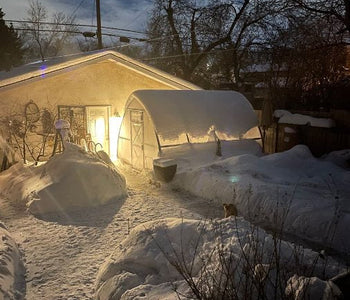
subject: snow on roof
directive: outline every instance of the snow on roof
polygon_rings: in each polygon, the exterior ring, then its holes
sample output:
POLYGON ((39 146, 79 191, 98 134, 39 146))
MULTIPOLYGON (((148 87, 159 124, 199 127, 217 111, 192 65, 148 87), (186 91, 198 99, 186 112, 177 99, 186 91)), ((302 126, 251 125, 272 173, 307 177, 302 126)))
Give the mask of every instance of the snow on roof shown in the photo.
POLYGON ((298 114, 292 114, 291 112, 284 110, 277 110, 273 113, 275 117, 279 118, 279 123, 293 124, 298 125, 306 125, 308 124, 315 127, 319 127, 330 128, 335 126, 335 121, 331 119, 327 118, 317 118, 306 115, 298 114))
POLYGON ((264 63, 262 64, 253 64, 243 68, 242 73, 263 73, 271 71, 271 70, 276 71, 285 71, 287 70, 287 66, 285 64, 279 65, 272 65, 269 63, 264 63))
POLYGON ((140 90, 133 93, 129 99, 130 103, 135 98, 141 102, 152 119, 156 132, 164 139, 169 140, 178 138, 181 134, 187 133, 194 137, 198 137, 207 136, 210 129, 214 126, 216 132, 232 137, 236 137, 240 136, 258 124, 257 117, 251 105, 243 95, 237 92, 231 91, 210 91, 200 90, 196 91, 186 90, 177 91, 173 90, 140 90))
POLYGON ((72 67, 78 66, 82 64, 89 64, 98 61, 111 59, 143 74, 157 79, 163 81, 165 81, 176 88, 199 89, 199 87, 191 83, 171 75, 158 69, 142 63, 118 52, 110 50, 102 50, 76 54, 66 55, 49 59, 43 62, 41 61, 34 62, 14 68, 10 72, 0 71, 0 88, 5 87, 31 79, 40 78, 44 75, 46 75, 72 67))
POLYGON ((254 64, 247 66, 244 70, 244 72, 250 73, 253 72, 265 72, 269 71, 271 67, 270 64, 266 63, 267 64, 254 64))

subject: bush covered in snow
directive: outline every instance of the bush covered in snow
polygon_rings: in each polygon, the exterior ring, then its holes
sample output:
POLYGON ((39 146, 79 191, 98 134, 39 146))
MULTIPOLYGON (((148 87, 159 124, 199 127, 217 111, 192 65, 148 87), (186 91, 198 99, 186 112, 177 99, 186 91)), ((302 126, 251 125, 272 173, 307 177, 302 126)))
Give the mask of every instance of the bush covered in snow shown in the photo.
POLYGON ((292 277, 296 274, 321 277, 326 280, 336 274, 343 268, 330 259, 326 260, 320 258, 318 253, 282 241, 251 225, 242 219, 233 217, 211 222, 201 222, 197 220, 167 219, 150 222, 136 227, 131 233, 105 262, 99 271, 96 284, 96 300, 127 299, 241 299, 286 299, 286 291, 290 293, 294 292, 292 277))
POLYGON ((0 299, 24 299, 21 291, 23 287, 24 277, 24 268, 22 263, 21 258, 20 252, 14 240, 10 235, 5 226, 0 222, 0 299))
POLYGON ((107 164, 96 156, 88 153, 77 145, 67 143, 63 153, 57 154, 45 163, 39 166, 25 166, 19 163, 9 169, 0 175, 1 181, 0 186, 4 194, 10 198, 20 202, 25 201, 29 211, 35 215, 48 213, 65 211, 87 207, 95 207, 104 204, 113 199, 118 199, 123 198, 127 195, 125 178, 112 166, 107 164))

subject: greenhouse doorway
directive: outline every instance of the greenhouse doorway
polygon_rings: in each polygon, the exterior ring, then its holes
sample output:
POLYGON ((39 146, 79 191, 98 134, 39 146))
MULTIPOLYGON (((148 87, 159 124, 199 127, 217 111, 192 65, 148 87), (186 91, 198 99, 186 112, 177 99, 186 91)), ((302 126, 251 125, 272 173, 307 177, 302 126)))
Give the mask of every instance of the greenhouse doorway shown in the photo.
POLYGON ((142 110, 130 110, 131 136, 131 161, 132 165, 135 169, 142 170, 144 167, 144 125, 143 120, 144 116, 142 110))

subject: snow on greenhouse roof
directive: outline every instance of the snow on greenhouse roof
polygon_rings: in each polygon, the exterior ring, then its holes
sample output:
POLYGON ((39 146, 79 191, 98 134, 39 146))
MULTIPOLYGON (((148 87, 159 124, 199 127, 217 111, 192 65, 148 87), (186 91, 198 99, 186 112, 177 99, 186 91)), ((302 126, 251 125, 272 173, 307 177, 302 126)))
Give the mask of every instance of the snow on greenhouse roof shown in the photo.
POLYGON ((228 139, 241 136, 249 130, 258 124, 257 117, 251 105, 243 95, 237 92, 231 91, 215 91, 199 90, 195 91, 187 90, 140 90, 133 93, 130 97, 130 101, 136 98, 141 102, 152 119, 156 132, 164 139, 169 140, 178 138, 182 134, 186 133, 193 137, 201 137, 208 136, 210 130, 213 126, 221 139, 228 139))
POLYGON ((39 61, 13 68, 10 72, 2 71, 0 73, 0 88, 6 87, 33 79, 39 79, 47 75, 70 68, 97 62, 97 61, 108 60, 112 60, 144 75, 162 82, 165 82, 175 88, 200 89, 198 86, 150 66, 142 63, 118 52, 110 50, 99 50, 90 52, 67 55, 51 58, 45 61, 39 61))

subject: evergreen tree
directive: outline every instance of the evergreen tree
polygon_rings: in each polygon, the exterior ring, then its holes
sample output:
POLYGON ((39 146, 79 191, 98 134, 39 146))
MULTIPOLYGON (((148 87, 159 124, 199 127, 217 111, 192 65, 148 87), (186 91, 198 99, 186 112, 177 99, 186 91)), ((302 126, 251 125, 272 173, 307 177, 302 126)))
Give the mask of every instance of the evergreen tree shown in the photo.
POLYGON ((8 27, 3 19, 5 14, 2 12, 2 8, 0 8, 0 70, 4 70, 9 71, 13 67, 21 64, 22 62, 23 49, 22 48, 22 43, 17 33, 14 29, 12 24, 8 27))

